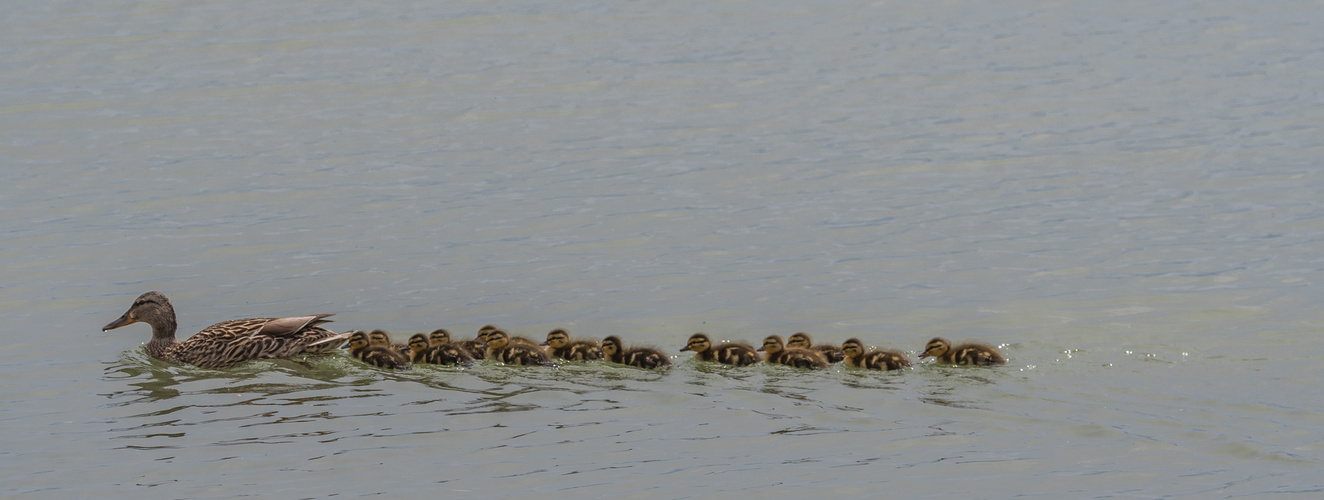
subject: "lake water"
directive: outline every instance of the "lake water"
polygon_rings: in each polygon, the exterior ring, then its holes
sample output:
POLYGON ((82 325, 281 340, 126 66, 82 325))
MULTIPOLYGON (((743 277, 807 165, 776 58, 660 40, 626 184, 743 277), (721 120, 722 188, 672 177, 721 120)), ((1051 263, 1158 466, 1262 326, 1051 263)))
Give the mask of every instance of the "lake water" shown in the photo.
POLYGON ((10 2, 0 25, 0 140, 3 255, 0 440, 0 496, 30 498, 303 498, 438 495, 445 498, 804 498, 1168 498, 1324 498, 1324 417, 1321 322, 1324 246, 1324 6, 1317 2, 567 2, 10 2), (296 362, 263 361, 217 372, 148 359, 146 326, 99 331, 148 289, 168 294, 180 315, 180 337, 229 318, 335 312, 335 330, 380 328, 403 334, 443 327, 467 336, 487 322, 539 338, 552 328, 663 348, 677 357, 668 373, 591 363, 551 369, 494 365, 383 372, 342 356, 296 362), (933 336, 998 344, 1012 363, 995 369, 920 365, 899 373, 708 365, 676 352, 695 331, 749 341, 808 330, 822 343, 854 338, 914 355, 933 336))

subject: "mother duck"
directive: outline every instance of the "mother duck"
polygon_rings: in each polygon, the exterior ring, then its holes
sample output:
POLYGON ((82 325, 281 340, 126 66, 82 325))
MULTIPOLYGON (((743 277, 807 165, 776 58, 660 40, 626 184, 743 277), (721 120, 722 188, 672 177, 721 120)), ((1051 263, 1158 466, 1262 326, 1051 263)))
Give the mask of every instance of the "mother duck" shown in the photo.
POLYGON ((186 363, 205 368, 226 368, 245 361, 266 358, 286 358, 293 355, 326 352, 339 348, 342 341, 354 332, 337 333, 320 327, 331 314, 281 318, 251 318, 230 320, 211 325, 182 342, 176 341, 177 319, 171 302, 161 292, 149 291, 138 297, 126 313, 102 329, 107 331, 138 322, 148 323, 153 329, 152 339, 146 344, 149 356, 169 361, 186 363))

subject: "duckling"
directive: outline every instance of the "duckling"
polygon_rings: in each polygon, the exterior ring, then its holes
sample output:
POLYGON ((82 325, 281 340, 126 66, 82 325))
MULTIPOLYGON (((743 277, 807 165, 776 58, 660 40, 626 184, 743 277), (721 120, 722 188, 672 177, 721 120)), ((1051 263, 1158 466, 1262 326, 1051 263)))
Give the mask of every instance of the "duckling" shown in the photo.
POLYGON ((696 359, 703 361, 709 361, 738 366, 747 366, 759 362, 760 358, 754 348, 744 343, 724 342, 714 346, 707 334, 699 332, 691 336, 687 342, 687 346, 679 350, 683 352, 694 351, 696 359))
POLYGON ((547 352, 550 357, 576 361, 582 361, 599 360, 603 358, 603 351, 596 341, 584 340, 570 340, 569 333, 563 329, 555 329, 548 333, 546 341, 541 345, 548 347, 547 352))
POLYGON ((470 359, 481 359, 480 357, 476 357, 474 352, 465 347, 464 342, 460 342, 452 341, 450 332, 446 329, 440 328, 429 333, 428 337, 429 343, 432 346, 447 344, 463 352, 468 355, 470 359))
POLYGON ((534 348, 545 351, 543 348, 543 344, 531 338, 521 335, 516 335, 506 332, 510 343, 534 348))
POLYGON ((472 356, 466 351, 448 342, 432 345, 428 335, 420 333, 412 336, 408 343, 411 353, 411 362, 416 364, 420 363, 431 364, 451 364, 470 365, 473 361, 472 356))
POLYGON ((348 345, 350 355, 363 362, 381 368, 398 369, 402 370, 409 369, 410 362, 406 356, 391 348, 372 344, 370 334, 359 331, 353 331, 349 339, 348 345))
POLYGON ((810 349, 821 352, 827 359, 829 363, 837 363, 843 361, 844 356, 840 347, 829 344, 814 344, 810 335, 803 332, 799 332, 790 336, 786 341, 786 347, 810 349))
MULTIPOLYGON (((513 344, 520 344, 541 349, 540 343, 530 338, 519 335, 512 335, 508 332, 506 332, 509 337, 509 342, 513 344)), ((480 328, 478 334, 478 338, 485 340, 490 333, 498 330, 505 331, 494 325, 488 324, 480 328)))
POLYGON ((229 320, 211 325, 182 342, 176 341, 177 319, 173 306, 164 295, 156 291, 150 291, 140 295, 123 315, 103 328, 103 332, 137 322, 143 322, 151 325, 153 336, 146 346, 148 356, 169 361, 186 363, 205 368, 225 368, 250 360, 266 358, 285 358, 298 354, 314 354, 336 350, 351 333, 336 333, 321 327, 332 314, 321 314, 299 317, 275 318, 253 318, 229 320))
POLYGON ((781 364, 798 368, 813 369, 825 369, 829 364, 826 357, 821 353, 814 350, 798 348, 787 348, 782 338, 777 335, 772 335, 765 338, 764 343, 758 350, 766 353, 765 362, 781 364))
POLYGON ((475 339, 456 342, 459 346, 470 353, 474 359, 484 359, 486 352, 484 345, 486 343, 487 337, 492 331, 499 329, 493 325, 485 325, 479 329, 475 339))
MULTIPOLYGON (((449 331, 443 328, 439 328, 431 332, 428 337, 430 345, 435 347, 439 345, 448 344, 468 356, 470 361, 474 359, 481 359, 481 357, 476 357, 474 352, 465 347, 464 342, 453 342, 449 331)), ((483 350, 479 349, 480 353, 483 350)))
POLYGON ((391 348, 408 357, 410 350, 408 344, 394 343, 388 332, 379 329, 375 329, 368 334, 369 340, 371 345, 391 348))
POLYGON ((443 328, 439 328, 431 332, 428 336, 428 338, 430 345, 436 345, 451 342, 451 335, 449 331, 443 328))
POLYGON ((866 351, 864 346, 858 338, 850 338, 842 344, 842 350, 845 357, 844 361, 848 366, 876 370, 898 370, 913 365, 903 353, 897 351, 881 350, 866 351))
POLYGON ((922 359, 926 357, 933 356, 937 358, 936 362, 961 365, 983 365, 1006 364, 1007 360, 993 347, 977 343, 967 343, 958 345, 954 347, 945 339, 940 337, 935 337, 926 344, 924 352, 918 357, 922 359))
POLYGON ((613 335, 603 339, 600 346, 605 359, 610 362, 648 369, 663 368, 669 368, 672 364, 670 358, 659 350, 647 347, 638 347, 624 348, 620 338, 613 335))
POLYGON ((424 354, 431 346, 427 335, 419 333, 410 337, 407 343, 409 350, 410 359, 411 363, 423 363, 424 354))
POLYGON ((499 329, 491 332, 487 335, 486 350, 486 359, 490 359, 507 364, 518 365, 534 365, 555 366, 540 347, 526 345, 521 342, 512 341, 508 333, 499 329))

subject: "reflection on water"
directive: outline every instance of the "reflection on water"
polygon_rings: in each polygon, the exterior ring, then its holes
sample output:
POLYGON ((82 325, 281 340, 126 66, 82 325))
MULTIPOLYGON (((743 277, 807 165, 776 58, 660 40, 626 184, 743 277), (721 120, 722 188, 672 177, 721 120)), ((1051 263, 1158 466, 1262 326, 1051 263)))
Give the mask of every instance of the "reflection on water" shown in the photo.
POLYGON ((136 395, 140 398, 111 403, 117 405, 126 405, 140 402, 172 399, 179 396, 180 392, 172 387, 178 383, 165 367, 168 363, 158 361, 146 356, 145 350, 133 351, 141 356, 135 356, 131 353, 127 353, 117 362, 105 367, 105 377, 112 380, 135 379, 129 383, 134 389, 104 394, 108 398, 119 399, 127 395, 136 395), (145 377, 149 380, 137 380, 145 377))

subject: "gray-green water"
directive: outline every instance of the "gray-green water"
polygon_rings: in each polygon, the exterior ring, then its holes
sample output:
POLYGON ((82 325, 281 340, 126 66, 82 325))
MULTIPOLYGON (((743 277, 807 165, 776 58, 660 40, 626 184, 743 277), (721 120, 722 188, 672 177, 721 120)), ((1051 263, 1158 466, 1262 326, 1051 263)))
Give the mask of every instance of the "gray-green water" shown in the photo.
POLYGON ((1319 388, 1324 172, 1324 6, 1316 2, 386 2, 8 2, 0 26, 0 108, 2 317, 0 495, 25 497, 294 498, 437 495, 447 498, 715 498, 744 497, 1203 498, 1324 496, 1324 409, 1319 388), (488 322, 534 337, 560 326, 579 336, 615 335, 676 353, 677 367, 664 374, 603 365, 539 369, 497 366, 384 373, 341 357, 297 363, 258 362, 222 372, 171 365, 145 357, 146 326, 99 332, 147 289, 169 294, 180 314, 181 335, 236 317, 336 312, 334 327, 414 332, 443 327, 468 334, 488 322), (904 373, 707 367, 675 352, 695 330, 747 341, 804 330, 833 343, 853 336, 912 354, 934 335, 1002 344, 1012 364, 988 370, 919 365, 904 373))

